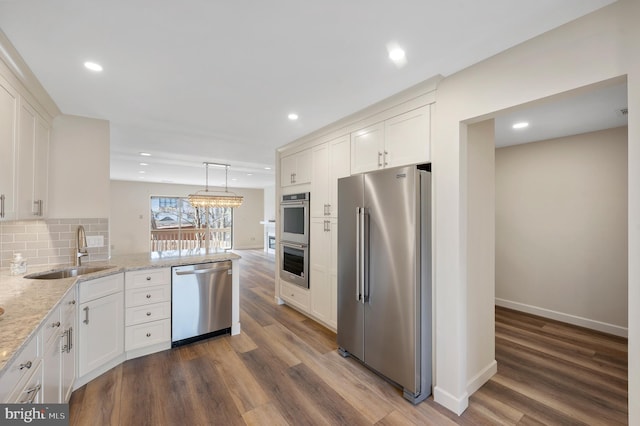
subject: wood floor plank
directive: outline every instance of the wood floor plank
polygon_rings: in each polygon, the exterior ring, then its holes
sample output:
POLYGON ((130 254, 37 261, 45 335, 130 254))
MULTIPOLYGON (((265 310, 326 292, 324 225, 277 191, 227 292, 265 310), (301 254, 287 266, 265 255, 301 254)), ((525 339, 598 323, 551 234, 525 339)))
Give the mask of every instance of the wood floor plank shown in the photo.
POLYGON ((503 308, 495 309, 497 374, 471 396, 467 410, 459 417, 433 401, 432 397, 415 406, 404 399, 400 390, 352 358, 344 358, 338 353, 335 333, 290 307, 276 304, 274 296, 275 258, 259 250, 241 251, 240 302, 241 335, 221 336, 128 361, 75 391, 70 401, 70 424, 74 426, 131 425, 309 425, 367 424, 390 425, 608 425, 627 424, 627 343, 625 339, 503 308))

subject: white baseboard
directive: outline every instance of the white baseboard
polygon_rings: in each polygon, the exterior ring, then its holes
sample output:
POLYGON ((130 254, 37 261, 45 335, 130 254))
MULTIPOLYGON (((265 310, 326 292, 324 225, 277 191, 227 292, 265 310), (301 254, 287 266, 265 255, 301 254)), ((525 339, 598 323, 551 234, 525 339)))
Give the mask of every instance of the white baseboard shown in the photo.
POLYGON ((468 396, 472 394, 488 381, 491 377, 497 373, 497 363, 494 359, 493 361, 471 379, 467 384, 467 390, 468 396))
POLYGON ((263 249, 263 245, 261 244, 257 245, 246 245, 234 246, 232 250, 246 250, 259 249, 263 249))
POLYGON ((433 391, 434 401, 439 404, 458 415, 460 415, 465 411, 468 406, 469 399, 469 395, 470 394, 466 393, 459 398, 457 398, 452 395, 444 390, 440 387, 436 386, 433 391))
POLYGON ((587 328, 622 337, 628 337, 628 328, 623 327, 590 319, 538 307, 521 303, 495 298, 495 304, 499 306, 551 319, 587 328))

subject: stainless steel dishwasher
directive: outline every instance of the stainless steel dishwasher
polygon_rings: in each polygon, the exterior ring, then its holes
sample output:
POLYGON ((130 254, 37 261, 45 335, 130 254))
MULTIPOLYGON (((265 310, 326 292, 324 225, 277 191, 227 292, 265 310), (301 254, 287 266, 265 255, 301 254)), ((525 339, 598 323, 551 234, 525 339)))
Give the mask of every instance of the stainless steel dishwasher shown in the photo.
POLYGON ((221 334, 229 333, 232 322, 232 261, 207 263, 172 267, 172 347, 178 346, 202 339, 221 334))

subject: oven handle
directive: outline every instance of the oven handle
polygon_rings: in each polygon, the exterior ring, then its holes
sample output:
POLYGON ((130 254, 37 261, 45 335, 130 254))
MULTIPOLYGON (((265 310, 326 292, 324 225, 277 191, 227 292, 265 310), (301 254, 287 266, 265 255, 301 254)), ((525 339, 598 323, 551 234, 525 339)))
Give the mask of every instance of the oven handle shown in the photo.
POLYGON ((305 249, 309 246, 305 244, 300 244, 289 242, 281 242, 279 243, 283 246, 292 247, 300 249, 305 249))
POLYGON ((305 200, 296 200, 294 201, 283 201, 281 202, 281 206, 286 206, 284 207, 293 206, 305 206, 309 204, 309 201, 305 200))

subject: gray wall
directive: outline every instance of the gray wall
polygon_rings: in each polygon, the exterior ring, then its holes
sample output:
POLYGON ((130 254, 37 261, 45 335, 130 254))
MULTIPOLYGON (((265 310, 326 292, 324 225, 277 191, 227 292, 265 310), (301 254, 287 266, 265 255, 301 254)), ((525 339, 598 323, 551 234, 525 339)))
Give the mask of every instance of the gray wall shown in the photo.
POLYGON ((626 335, 627 319, 628 264, 627 255, 627 127, 496 149, 496 303, 502 305, 621 335, 626 335))
MULTIPOLYGON (((150 212, 150 196, 167 196, 184 197, 189 194, 203 189, 202 187, 182 185, 121 181, 113 180, 110 186, 111 210, 110 223, 111 227, 110 234, 112 248, 111 255, 145 252, 149 252, 150 212)), ((233 249, 263 248, 263 226, 259 223, 263 218, 264 211, 263 202, 263 189, 238 189, 230 188, 230 190, 244 197, 243 205, 234 210, 233 249)))

